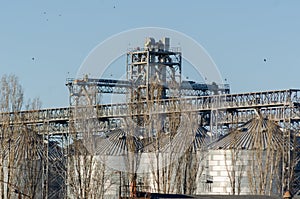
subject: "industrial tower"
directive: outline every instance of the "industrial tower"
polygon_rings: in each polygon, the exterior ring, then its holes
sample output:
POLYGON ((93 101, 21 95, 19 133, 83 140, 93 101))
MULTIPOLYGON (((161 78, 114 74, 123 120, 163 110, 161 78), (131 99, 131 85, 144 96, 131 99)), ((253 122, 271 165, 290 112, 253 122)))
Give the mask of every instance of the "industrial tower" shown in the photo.
MULTIPOLYGON (((268 142, 267 135, 275 129, 281 143, 279 143, 280 153, 280 184, 279 188, 282 193, 286 190, 291 190, 293 194, 299 194, 300 180, 300 154, 299 150, 300 114, 300 90, 296 89, 230 94, 229 86, 215 83, 205 84, 182 80, 182 56, 179 48, 170 48, 170 38, 164 38, 157 41, 153 38, 147 38, 144 47, 133 49, 127 52, 126 73, 126 80, 106 79, 102 78, 92 79, 87 76, 76 79, 67 79, 66 84, 70 93, 69 99, 70 107, 37 110, 33 111, 21 111, 17 113, 1 113, 0 126, 8 125, 3 118, 13 121, 17 114, 22 122, 8 124, 14 126, 23 125, 37 128, 36 132, 44 141, 40 149, 41 161, 43 166, 42 181, 43 197, 54 198, 66 196, 70 193, 69 182, 71 177, 68 172, 73 157, 79 157, 83 154, 89 154, 94 145, 90 138, 99 138, 101 150, 95 151, 96 155, 102 151, 109 153, 116 149, 122 149, 121 152, 129 152, 127 159, 130 166, 128 177, 120 172, 120 179, 124 177, 128 182, 120 182, 120 197, 122 193, 121 184, 131 188, 122 196, 137 196, 137 179, 136 172, 139 158, 145 151, 162 150, 168 144, 165 140, 176 139, 177 132, 185 132, 182 128, 183 116, 192 116, 190 121, 193 122, 207 134, 225 136, 225 140, 210 145, 217 150, 232 149, 233 137, 238 136, 242 142, 237 144, 243 151, 251 144, 251 140, 244 137, 262 139, 266 147, 268 142), (119 103, 103 104, 100 96, 108 93, 120 94, 126 97, 126 103, 119 103), (75 144, 79 144, 80 152, 75 152, 75 144), (261 133, 262 137, 252 136, 261 133), (85 137, 85 143, 80 143, 85 137), (254 128, 255 124, 260 128, 254 128)), ((210 178, 202 182, 213 184, 215 178, 210 178)), ((254 150, 258 147, 252 146, 248 148, 254 150)), ((199 131, 196 135, 202 138, 199 131)))

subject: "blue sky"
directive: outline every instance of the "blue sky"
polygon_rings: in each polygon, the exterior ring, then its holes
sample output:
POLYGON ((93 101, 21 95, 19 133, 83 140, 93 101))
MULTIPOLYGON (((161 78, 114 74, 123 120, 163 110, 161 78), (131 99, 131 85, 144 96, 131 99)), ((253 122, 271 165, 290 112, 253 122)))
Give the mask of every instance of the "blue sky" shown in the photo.
POLYGON ((257 0, 247 1, 216 0, 198 1, 140 1, 136 0, 128 1, 113 0, 83 1, 32 1, 0 1, 0 77, 4 74, 14 74, 19 77, 25 91, 26 98, 40 97, 44 107, 62 107, 68 105, 68 91, 65 85, 66 77, 75 77, 76 73, 84 59, 93 48, 110 36, 129 29, 143 27, 160 27, 173 29, 186 34, 194 39, 204 47, 216 63, 223 77, 230 83, 232 92, 244 92, 293 88, 300 88, 300 19, 300 1, 257 0))

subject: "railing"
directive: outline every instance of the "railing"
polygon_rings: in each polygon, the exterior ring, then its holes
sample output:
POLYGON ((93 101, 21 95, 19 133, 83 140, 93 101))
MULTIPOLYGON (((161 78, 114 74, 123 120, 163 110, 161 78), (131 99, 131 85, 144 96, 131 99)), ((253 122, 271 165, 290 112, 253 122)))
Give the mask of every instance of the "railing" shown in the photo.
POLYGON ((299 103, 300 99, 300 90, 283 90, 281 91, 274 91, 238 94, 231 94, 223 95, 207 96, 195 97, 191 98, 169 99, 153 101, 151 103, 147 102, 134 103, 112 104, 99 106, 98 111, 98 117, 124 117, 132 115, 144 115, 179 112, 196 112, 216 110, 243 109, 268 107, 289 106, 293 104, 299 103))
MULTIPOLYGON (((129 48, 127 49, 128 53, 141 53, 149 51, 152 52, 158 52, 159 48, 155 47, 138 47, 134 48, 129 48)), ((162 52, 170 52, 177 53, 181 52, 181 47, 170 47, 167 51, 163 50, 165 51, 159 51, 162 52)))
POLYGON ((65 108, 43 109, 39 110, 23 111, 15 113, 0 113, 0 125, 6 122, 12 123, 16 123, 20 122, 25 123, 46 123, 44 122, 63 123, 67 122, 70 118, 70 112, 83 111, 94 111, 94 116, 100 118, 111 118, 157 114, 167 114, 177 112, 177 113, 190 112, 199 112, 215 110, 224 110, 257 108, 270 107, 277 107, 298 105, 300 101, 300 90, 282 90, 280 91, 272 91, 249 93, 206 96, 187 98, 156 100, 150 102, 131 103, 107 104, 90 107, 65 108))
MULTIPOLYGON (((129 81, 125 80, 102 79, 92 79, 88 78, 80 79, 68 78, 66 84, 68 86, 94 86, 96 87, 98 92, 101 93, 106 93, 127 94, 130 90, 130 89, 134 87, 133 83, 129 81)), ((180 92, 182 96, 197 96, 204 95, 203 93, 208 91, 213 92, 228 93, 230 92, 229 84, 213 84, 197 83, 193 81, 182 81, 181 84, 180 92)), ((167 91, 170 86, 167 84, 163 86, 167 89, 167 91)))

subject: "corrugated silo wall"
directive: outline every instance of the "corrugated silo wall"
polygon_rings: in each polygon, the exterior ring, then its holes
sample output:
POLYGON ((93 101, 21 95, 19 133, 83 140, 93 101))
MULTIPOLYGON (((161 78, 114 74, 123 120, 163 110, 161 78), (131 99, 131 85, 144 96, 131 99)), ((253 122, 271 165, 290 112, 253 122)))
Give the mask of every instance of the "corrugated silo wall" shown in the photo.
POLYGON ((266 194, 275 195, 281 192, 280 186, 281 182, 281 163, 276 160, 276 155, 274 152, 271 158, 269 153, 268 157, 273 159, 275 161, 266 161, 267 151, 242 150, 209 150, 205 161, 201 162, 204 170, 199 180, 197 190, 197 194, 233 194, 237 195, 254 194, 266 194))

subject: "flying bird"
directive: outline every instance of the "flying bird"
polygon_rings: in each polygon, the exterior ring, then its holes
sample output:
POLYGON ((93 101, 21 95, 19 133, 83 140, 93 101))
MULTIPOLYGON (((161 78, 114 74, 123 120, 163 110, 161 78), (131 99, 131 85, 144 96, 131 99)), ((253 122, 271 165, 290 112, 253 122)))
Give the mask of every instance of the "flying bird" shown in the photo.
POLYGON ((264 59, 262 60, 265 62, 268 60, 264 59))

